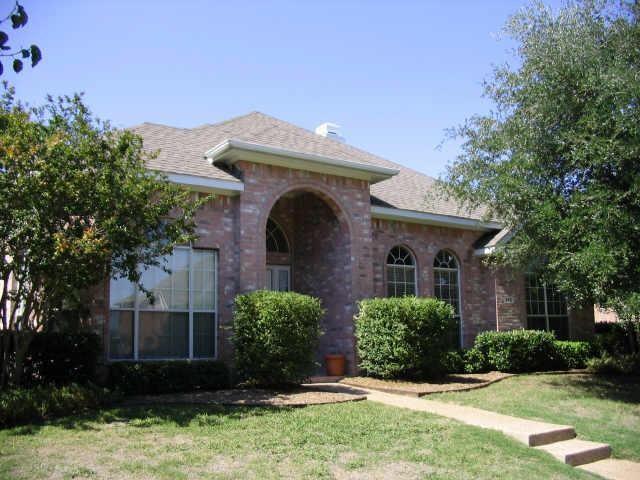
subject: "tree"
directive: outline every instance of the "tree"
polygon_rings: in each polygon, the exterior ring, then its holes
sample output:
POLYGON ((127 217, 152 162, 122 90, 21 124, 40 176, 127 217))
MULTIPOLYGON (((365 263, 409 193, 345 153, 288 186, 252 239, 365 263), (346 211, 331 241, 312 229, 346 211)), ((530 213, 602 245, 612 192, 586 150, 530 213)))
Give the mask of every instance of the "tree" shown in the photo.
POLYGON ((16 101, 10 89, 0 104, 0 282, 2 289, 0 308, 3 331, 1 387, 9 381, 20 384, 23 360, 34 332, 54 327, 56 313, 77 301, 80 292, 108 278, 126 277, 140 285, 141 273, 137 265, 158 265, 160 256, 170 252, 175 244, 188 242, 194 238, 194 216, 198 208, 209 197, 200 199, 161 176, 146 169, 142 139, 128 131, 117 130, 93 117, 79 95, 48 100, 41 108, 28 108, 16 101))
MULTIPOLYGON (((0 57, 6 57, 13 58, 12 65, 14 72, 19 73, 23 68, 23 59, 31 59, 31 66, 34 67, 39 63, 42 58, 42 54, 40 48, 34 44, 27 48, 22 47, 15 49, 8 45, 9 35, 4 31, 0 29, 0 57)), ((0 25, 10 19, 13 30, 24 27, 28 21, 28 16, 23 6, 16 1, 15 6, 4 19, 0 20, 0 25)), ((0 62, 0 75, 3 74, 4 68, 2 62, 0 62)))
POLYGON ((505 27, 506 33, 517 42, 515 65, 500 65, 485 83, 484 93, 497 106, 491 114, 472 117, 454 131, 454 135, 463 140, 462 153, 448 168, 442 182, 445 192, 474 207, 485 205, 487 217, 499 218, 514 234, 513 239, 497 252, 493 261, 528 269, 536 262, 543 267, 543 274, 567 295, 573 304, 591 302, 606 303, 615 299, 623 299, 639 290, 640 280, 640 25, 640 8, 637 3, 606 1, 583 1, 567 4, 555 15, 540 3, 535 3, 510 18, 505 27))

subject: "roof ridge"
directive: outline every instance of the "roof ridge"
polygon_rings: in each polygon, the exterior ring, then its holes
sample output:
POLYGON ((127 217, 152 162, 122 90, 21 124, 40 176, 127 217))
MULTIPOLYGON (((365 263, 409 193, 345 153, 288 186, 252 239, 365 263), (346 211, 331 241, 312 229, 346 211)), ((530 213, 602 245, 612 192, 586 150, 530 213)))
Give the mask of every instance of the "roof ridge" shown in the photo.
POLYGON ((178 127, 170 125, 154 122, 150 122, 146 121, 141 123, 126 127, 126 129, 132 129, 141 127, 145 125, 158 126, 175 130, 180 130, 187 131, 191 129, 183 127, 178 127))
POLYGON ((205 128, 213 127, 217 127, 234 122, 241 119, 257 114, 262 114, 260 115, 268 116, 256 110, 243 114, 232 117, 228 119, 217 122, 211 123, 207 123, 194 127, 188 130, 197 130, 205 128))

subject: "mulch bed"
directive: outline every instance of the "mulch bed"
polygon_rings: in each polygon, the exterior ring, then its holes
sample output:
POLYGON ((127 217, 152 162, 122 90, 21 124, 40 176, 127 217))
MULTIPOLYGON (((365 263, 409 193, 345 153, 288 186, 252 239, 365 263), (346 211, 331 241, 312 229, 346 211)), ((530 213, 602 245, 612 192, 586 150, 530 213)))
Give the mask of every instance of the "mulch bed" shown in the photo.
POLYGON ((182 393, 155 395, 148 395, 131 397, 124 400, 123 405, 195 404, 206 405, 268 406, 288 406, 292 407, 338 403, 363 400, 367 397, 363 394, 325 391, 311 388, 302 387, 291 391, 276 391, 260 389, 236 389, 190 393, 182 393))
POLYGON ((384 380, 366 377, 351 377, 345 378, 340 381, 341 384, 409 396, 421 396, 436 393, 466 390, 470 390, 487 386, 505 378, 513 376, 513 374, 498 372, 488 372, 490 373, 468 374, 452 374, 447 376, 440 380, 431 382, 417 382, 394 380, 384 380))

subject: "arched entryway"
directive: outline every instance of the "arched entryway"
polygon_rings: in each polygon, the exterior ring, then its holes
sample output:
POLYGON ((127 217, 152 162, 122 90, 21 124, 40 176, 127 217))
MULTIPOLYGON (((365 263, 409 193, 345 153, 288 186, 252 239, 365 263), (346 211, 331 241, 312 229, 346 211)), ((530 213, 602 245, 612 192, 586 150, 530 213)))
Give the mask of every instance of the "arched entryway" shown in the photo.
POLYGON ((284 193, 275 201, 264 222, 265 242, 265 288, 276 290, 291 290, 320 298, 326 311, 322 324, 323 333, 317 354, 317 359, 321 366, 318 373, 324 373, 323 357, 327 354, 345 354, 351 371, 354 355, 352 273, 351 264, 350 228, 344 213, 336 201, 323 192, 306 189, 296 189, 284 193))

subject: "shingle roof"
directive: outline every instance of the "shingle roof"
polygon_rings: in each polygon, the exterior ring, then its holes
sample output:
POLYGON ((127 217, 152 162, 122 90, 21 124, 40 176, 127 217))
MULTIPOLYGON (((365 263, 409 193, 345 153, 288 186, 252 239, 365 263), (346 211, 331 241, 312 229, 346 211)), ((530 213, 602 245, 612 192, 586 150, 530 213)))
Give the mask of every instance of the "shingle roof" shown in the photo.
POLYGON ((215 124, 208 124, 190 129, 185 129, 150 123, 143 123, 130 129, 143 137, 145 149, 151 151, 160 150, 158 157, 147 162, 149 167, 163 172, 188 174, 230 181, 240 181, 223 170, 208 163, 204 158, 204 152, 225 140, 234 139, 305 153, 325 156, 337 159, 371 165, 398 169, 399 173, 391 178, 371 185, 372 203, 388 207, 477 219, 481 217, 482 211, 463 212, 454 201, 432 195, 435 182, 433 178, 344 143, 318 135, 310 131, 259 112, 254 112, 215 124))

